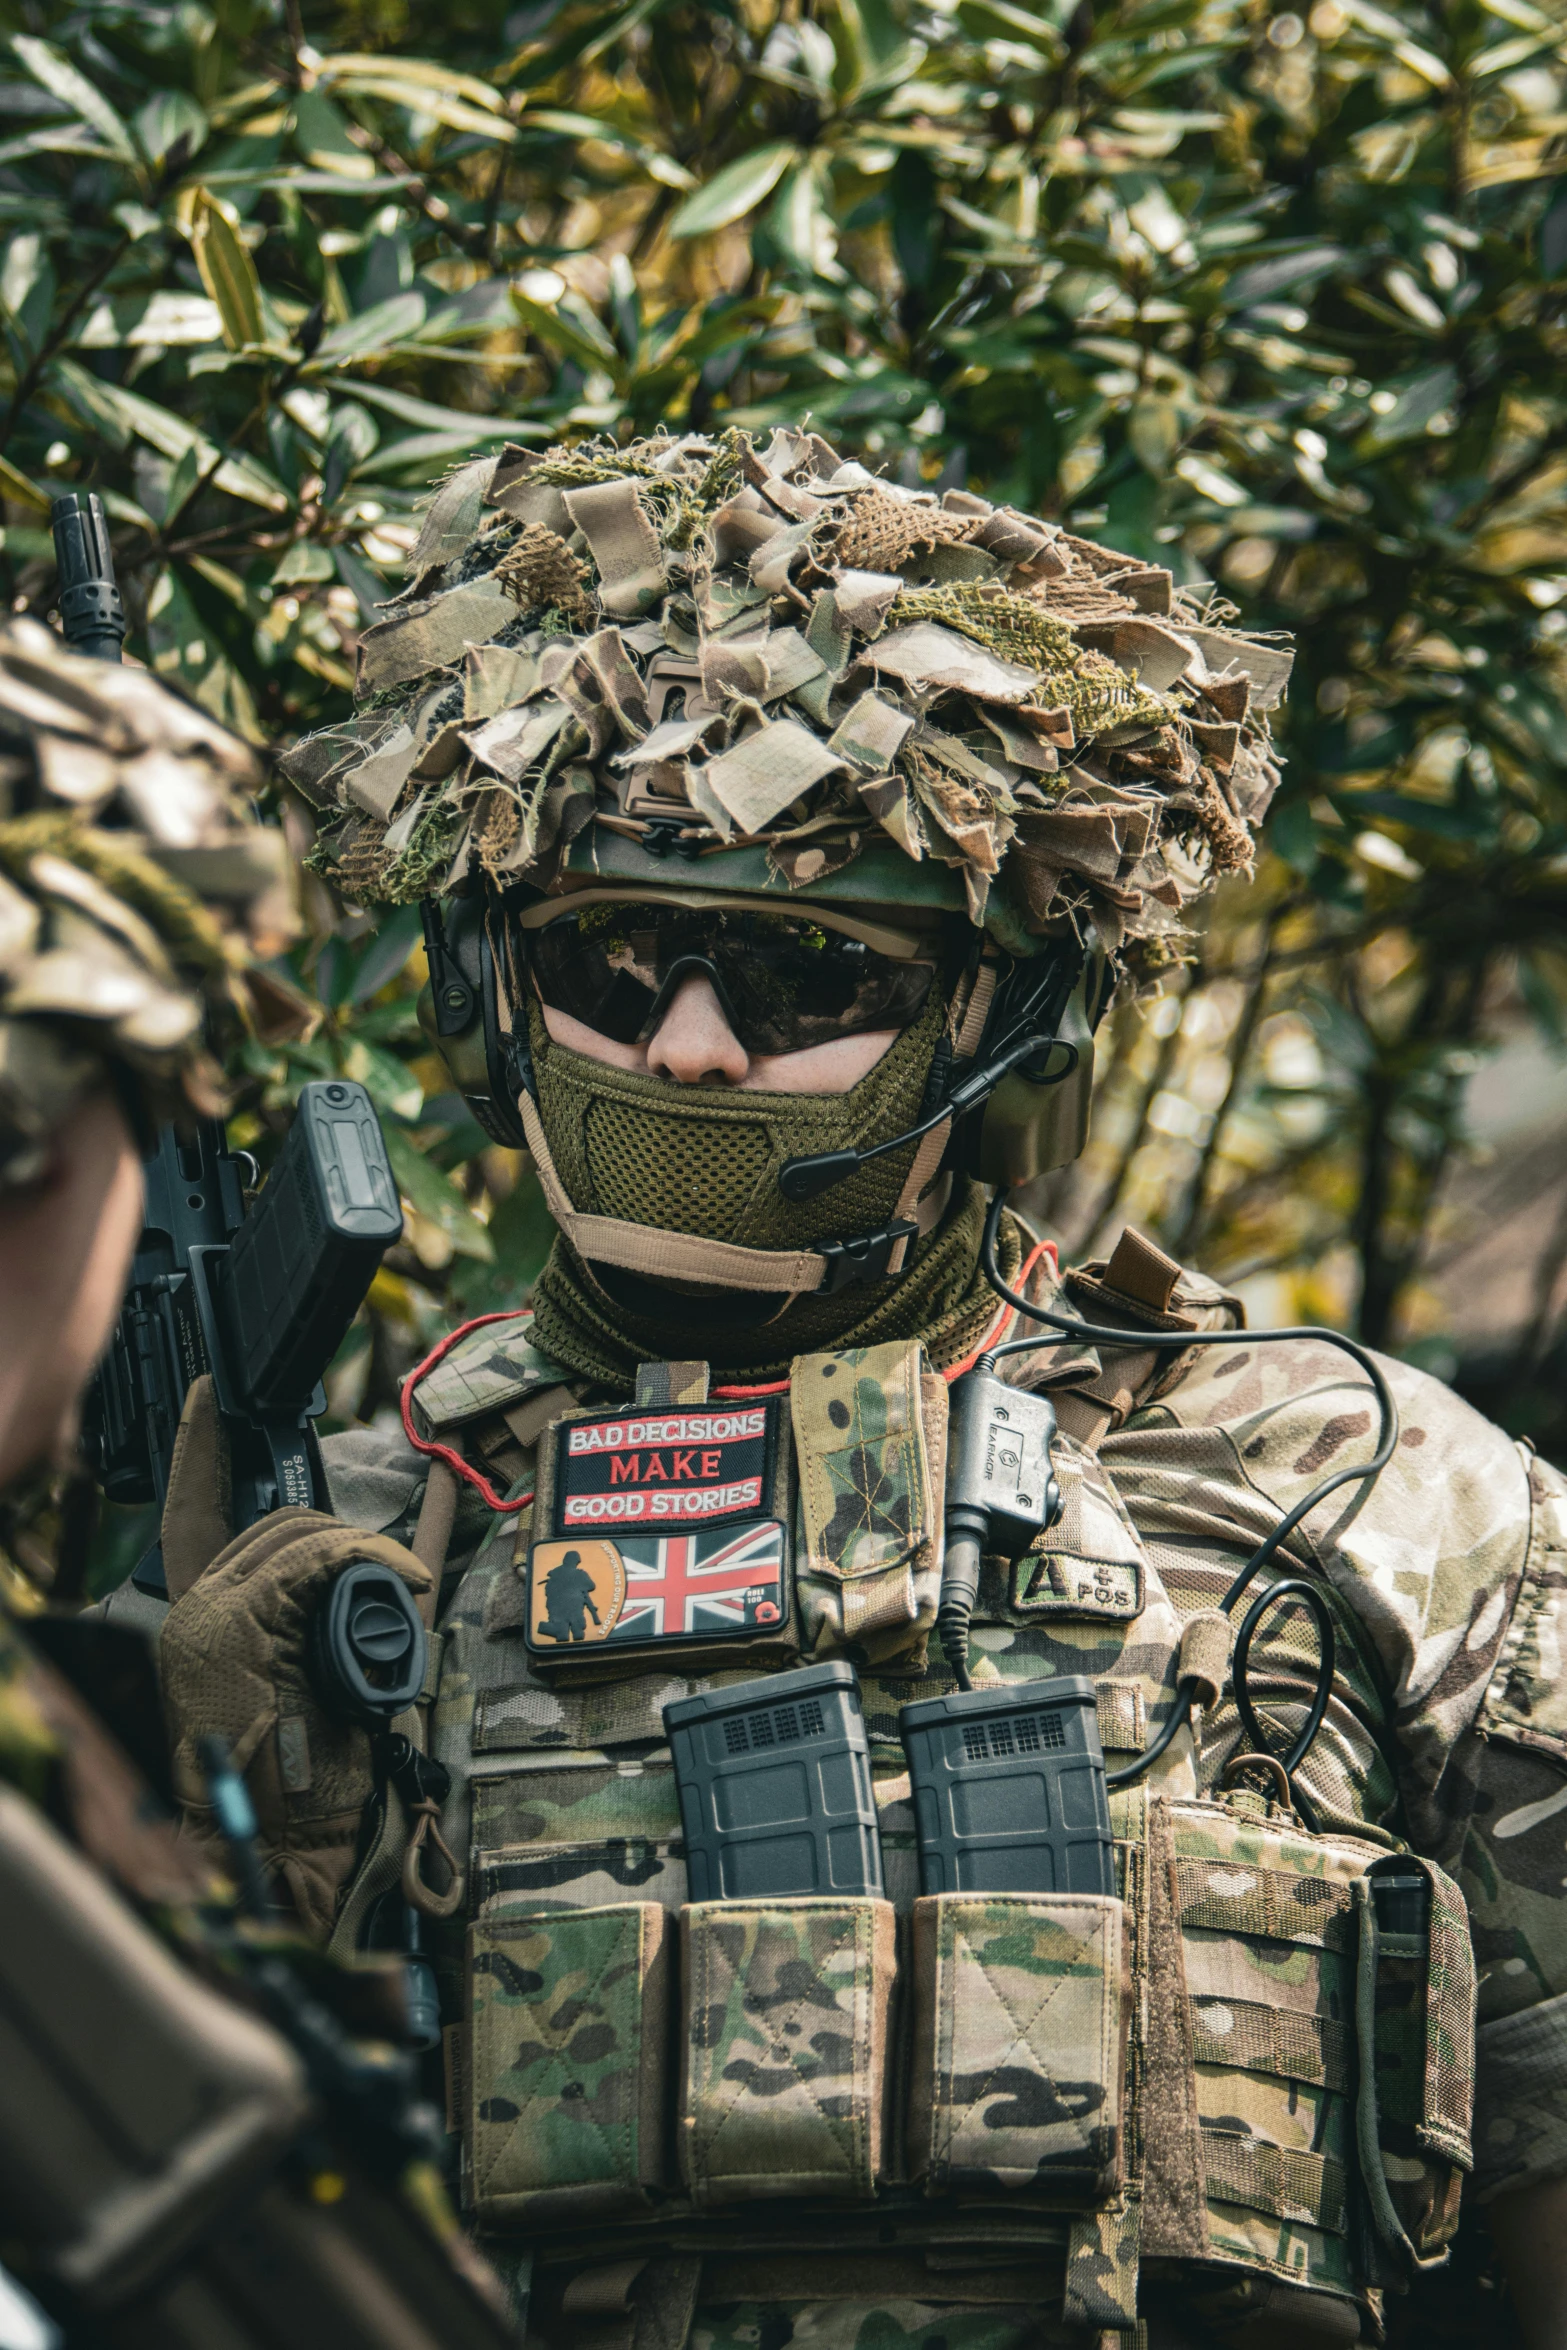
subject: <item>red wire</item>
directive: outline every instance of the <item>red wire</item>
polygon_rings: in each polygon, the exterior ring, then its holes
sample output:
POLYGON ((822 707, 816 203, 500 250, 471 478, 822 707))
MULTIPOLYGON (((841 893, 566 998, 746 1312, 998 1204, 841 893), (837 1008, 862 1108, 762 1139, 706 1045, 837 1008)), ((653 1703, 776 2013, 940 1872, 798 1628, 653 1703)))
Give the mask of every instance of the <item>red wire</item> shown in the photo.
POLYGON ((401 1414, 404 1431, 411 1445, 422 1454, 443 1460, 459 1478, 476 1488, 496 1513, 517 1514, 534 1499, 533 1491, 509 1500, 499 1495, 489 1480, 452 1447, 419 1436, 412 1423, 412 1397, 418 1384, 460 1340, 479 1328, 502 1320, 531 1319, 530 1309, 513 1309, 479 1316, 453 1329, 405 1379, 401 1392, 401 1414))
MULTIPOLYGON (((458 1477, 478 1490, 494 1512, 516 1514, 533 1501, 533 1491, 509 1500, 500 1496, 488 1479, 451 1446, 419 1436, 412 1423, 412 1397, 417 1385, 460 1340, 479 1328, 496 1322, 532 1318, 530 1309, 517 1309, 481 1315, 455 1328, 415 1368, 404 1381, 401 1394, 402 1425, 409 1442, 420 1453, 444 1461, 458 1477)), ((1018 1318, 1012 1306, 1003 1304, 989 1329, 969 1354, 940 1373, 947 1384, 970 1370, 984 1352, 1001 1342, 1018 1318)), ((791 1383, 786 1379, 753 1385, 722 1384, 710 1390, 714 1400, 738 1400, 787 1394, 791 1383)), ((1058 1273, 1058 1258, 1054 1242, 1038 1242, 1025 1259, 1015 1281, 1022 1288, 1042 1256, 1050 1257, 1052 1274, 1058 1273)))

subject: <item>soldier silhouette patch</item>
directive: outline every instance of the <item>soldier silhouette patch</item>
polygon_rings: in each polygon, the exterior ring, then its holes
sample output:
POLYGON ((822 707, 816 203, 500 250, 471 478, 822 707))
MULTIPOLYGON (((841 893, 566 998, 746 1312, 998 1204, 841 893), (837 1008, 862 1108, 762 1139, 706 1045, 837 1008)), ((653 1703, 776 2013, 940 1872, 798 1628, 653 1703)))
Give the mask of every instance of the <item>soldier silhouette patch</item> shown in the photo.
POLYGON ((788 1613, 787 1530, 783 1514, 773 1515, 780 1398, 753 1402, 631 1410, 570 1419, 549 1431, 543 1538, 530 1549, 526 1644, 542 1658, 598 1649, 751 1640, 781 1631, 788 1613))

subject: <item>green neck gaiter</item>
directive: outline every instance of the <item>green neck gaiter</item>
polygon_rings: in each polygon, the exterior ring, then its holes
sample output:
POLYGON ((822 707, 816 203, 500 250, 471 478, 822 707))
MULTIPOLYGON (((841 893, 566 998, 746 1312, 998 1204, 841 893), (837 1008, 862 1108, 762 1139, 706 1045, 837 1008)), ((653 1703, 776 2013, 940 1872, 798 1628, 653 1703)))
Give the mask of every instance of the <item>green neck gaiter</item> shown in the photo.
MULTIPOLYGON (((981 1340, 998 1312, 998 1302, 978 1264, 986 1197, 980 1185, 965 1181, 942 1225, 919 1245, 904 1272, 877 1283, 795 1301, 771 1319, 703 1321, 703 1301, 670 1292, 667 1312, 627 1309, 602 1284, 615 1276, 592 1277, 559 1239, 535 1287, 533 1339, 551 1359, 617 1396, 630 1393, 639 1362, 706 1359, 718 1380, 761 1382, 786 1376, 793 1356, 919 1337, 938 1370, 963 1359, 981 1340)), ((1008 1216, 1002 1223, 999 1254, 1003 1278, 1014 1283, 1023 1259, 1022 1229, 1008 1216)), ((758 1316, 771 1312, 771 1301, 758 1302, 758 1316)))
POLYGON ((816 1242, 879 1230, 891 1219, 918 1146, 913 1143, 872 1162, 809 1203, 791 1204, 779 1189, 778 1173, 789 1158, 864 1146, 917 1124, 946 1018, 946 1003, 934 988, 921 1014, 854 1088, 838 1095, 774 1093, 688 1085, 612 1067, 551 1041, 536 1001, 528 1007, 539 1113, 560 1180, 575 1209, 648 1227, 766 1250, 795 1252, 816 1242))
MULTIPOLYGON (((797 1249, 882 1228, 894 1213, 918 1144, 887 1153, 812 1200, 795 1205, 777 1187, 784 1160, 872 1143, 918 1122, 947 1011, 934 990, 919 1017, 847 1094, 742 1093, 726 1087, 686 1086, 612 1067, 552 1042, 536 1003, 528 1008, 540 1116, 567 1198, 582 1212, 762 1249, 797 1249)), ((964 1183, 938 1229, 919 1243, 903 1273, 828 1294, 794 1299, 692 1294, 586 1264, 558 1240, 534 1292, 535 1338, 555 1361, 611 1389, 628 1389, 639 1362, 702 1359, 728 1378, 782 1378, 794 1355, 922 1337, 939 1365, 958 1361, 990 1326, 997 1303, 978 1266, 985 1197, 977 1185, 964 1183)), ((1021 1258, 1009 1224, 1003 1246, 1003 1266, 1013 1272, 1021 1258)))

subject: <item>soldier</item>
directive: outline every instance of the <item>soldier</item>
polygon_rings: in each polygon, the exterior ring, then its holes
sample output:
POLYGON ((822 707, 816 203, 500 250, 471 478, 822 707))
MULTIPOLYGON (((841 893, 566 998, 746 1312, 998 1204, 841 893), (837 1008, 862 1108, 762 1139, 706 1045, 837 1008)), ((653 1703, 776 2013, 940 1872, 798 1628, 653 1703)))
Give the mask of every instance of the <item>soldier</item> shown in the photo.
POLYGON ((0 1221, 0 1482, 71 1450, 80 1395, 113 1325, 141 1216, 139 1150, 159 1121, 209 1114, 221 1105, 219 1074, 205 1032, 213 1017, 238 1015, 252 957, 277 952, 289 935, 292 902, 279 837, 244 813, 261 771, 249 748, 138 670, 78 660, 41 624, 19 619, 0 629, 0 1221))
MULTIPOLYGON (((5 2259, 60 2322, 59 2334, 0 2277, 0 2330, 7 2340, 204 2350, 214 2344, 494 2350, 508 2335, 444 2199, 409 2061, 385 2042, 401 2022, 400 1966, 337 1971, 240 1907, 99 1719, 101 1700, 153 1775, 162 1775, 155 1675, 137 1634, 68 1611, 0 1557, 0 2187, 5 2259)), ((244 1013, 256 958, 286 943, 293 905, 280 838, 248 806, 262 773, 251 751, 143 672, 74 657, 47 628, 23 620, 0 627, 0 1482, 72 1462, 79 1397, 118 1312, 141 1219, 141 1152, 159 1122, 220 1114, 224 1103, 208 1032, 244 1013)), ((246 1861, 242 1790, 232 1783, 228 1859, 246 1861)))
POLYGON ((559 1641, 581 1641, 587 1638, 587 1616, 591 1616, 596 1627, 602 1620, 595 1603, 592 1577, 582 1567, 579 1552, 571 1550, 543 1577, 548 1611, 541 1629, 546 1637, 559 1641))
POLYGON ((430 1025, 479 1118, 533 1158, 560 1232, 530 1312, 456 1331, 406 1382, 403 1441, 357 1431, 328 1446, 340 1515, 408 1540, 441 1581, 431 1760, 358 1823, 312 1788, 290 1726, 235 1721, 222 1660, 250 1637, 221 1563, 173 1608, 163 1646, 180 1741, 251 1728, 256 1770, 287 1791, 273 1857, 348 1941, 397 1872, 446 1934, 449 2105, 470 2215, 486 2243, 533 2268, 533 2331, 551 2347, 773 2344, 1375 2343, 1388 2299, 1445 2252, 1464 2179, 1491 2206, 1536 2342, 1558 2340, 1567 2304, 1550 2230, 1567 2161, 1559 1837, 1567 1715, 1555 1631, 1563 1483, 1421 1374, 1307 1337, 1244 1334, 1239 1304, 1130 1233, 1106 1261, 1064 1271, 1004 1195, 1082 1148, 1094 1028, 1115 985, 1147 986, 1181 954, 1190 907, 1218 874, 1244 872, 1277 776, 1267 729, 1291 661, 1140 563, 976 496, 896 489, 802 431, 486 458, 455 472, 430 505, 405 593, 361 640, 359 716, 292 753, 292 776, 322 809, 321 869, 359 901, 429 900, 430 1025), (840 1657, 856 1666, 873 1763, 886 1894, 693 1904, 662 1716, 666 1702, 780 1670, 768 1741, 811 1734, 788 1669, 840 1657), (1088 1675, 1111 1781, 1117 1895, 919 1896, 902 1709, 962 1684, 979 1691, 1088 1675), (950 1399, 1011 1332, 1004 1377, 1054 1404, 1061 1515, 1017 1559, 954 1539, 943 1591, 950 1399), (550 1638, 550 1579, 587 1535, 615 1592, 580 1641, 550 1638))

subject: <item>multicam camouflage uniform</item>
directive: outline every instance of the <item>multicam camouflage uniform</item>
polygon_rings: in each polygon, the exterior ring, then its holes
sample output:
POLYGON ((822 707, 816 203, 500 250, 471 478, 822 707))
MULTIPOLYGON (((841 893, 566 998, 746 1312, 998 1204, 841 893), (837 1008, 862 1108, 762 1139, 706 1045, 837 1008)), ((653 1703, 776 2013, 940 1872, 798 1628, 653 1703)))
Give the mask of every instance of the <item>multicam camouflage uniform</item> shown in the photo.
MULTIPOLYGON (((934 1200, 906 1263, 831 1302, 806 1294, 738 1321, 688 1294, 661 1307, 608 1281, 652 1227, 692 1282, 732 1244, 771 1259, 824 1242, 832 1223, 724 1193, 723 1120, 753 1114, 765 1169, 800 1102, 602 1074, 550 1041, 521 988, 539 1087, 529 1130, 565 1233, 527 1316, 474 1327, 411 1383, 412 1445, 360 1431, 327 1447, 340 1514, 407 1540, 462 1477, 443 1600, 433 1745, 453 1776, 444 1832, 466 1867, 465 1931, 448 1946, 449 2094, 471 2212, 486 2239, 534 2249, 534 2329, 546 2343, 1005 2350, 1028 2343, 1376 2340, 1396 2241, 1434 2258, 1451 2231, 1479 2085, 1478 2190, 1521 2188, 1567 2169, 1560 2019, 1567 1990, 1558 1860, 1567 1713, 1556 1630, 1564 1487, 1433 1381, 1389 1364, 1401 1425, 1392 1465, 1316 1507, 1267 1572, 1308 1574, 1330 1602, 1339 1659, 1327 1723, 1300 1775, 1316 1828, 1228 1763, 1239 1741, 1216 1599, 1285 1509, 1375 1442, 1376 1403, 1359 1371, 1318 1341, 1155 1354, 1142 1335, 1239 1326, 1235 1304, 1130 1236, 1107 1264, 1062 1274, 1014 1218, 1001 1227, 1006 1277, 1128 1335, 1124 1349, 1042 1339, 1008 1374, 1055 1397, 1064 1516, 1016 1565, 986 1560, 973 1627, 976 1684, 1090 1674, 1111 1764, 1145 1750, 1196 1662, 1216 1700, 1113 1805, 1120 1897, 950 1896, 919 1903, 899 1708, 952 1686, 929 1650, 941 1569, 947 1386, 1008 1323, 977 1270, 981 1184, 905 1149, 855 1195, 861 1224, 934 1200), (857 1662, 875 1761, 888 1901, 690 1903, 662 1705, 755 1669, 690 1655, 583 1671, 528 1650, 530 1503, 550 1427, 584 1404, 667 1408, 769 1387, 788 1394, 797 1654, 857 1662), (1376 1934, 1372 1872, 1392 1864, 1426 1878, 1429 1935, 1376 1934), (593 1102, 614 1100, 614 1150, 594 1143, 593 1102)), ((361 715, 291 758, 323 817, 322 867, 370 902, 462 887, 524 921, 587 890, 967 921, 1001 963, 1084 949, 1144 975, 1178 951, 1185 907, 1219 871, 1243 868, 1275 779, 1264 714, 1282 690, 1288 651, 1225 629, 1155 571, 982 500, 878 484, 809 434, 486 459, 452 477, 431 506, 408 594, 364 640, 361 715)), ((1281 1609, 1253 1650, 1255 1690, 1276 1737, 1301 1723, 1313 1684, 1310 1630, 1281 1609)), ((809 1113, 860 1142, 904 1127, 886 1076, 809 1113)), ((455 1038, 453 1067, 480 1107, 497 1071, 455 1038)), ((1002 1135, 980 1148, 989 1181, 1029 1173, 1002 1135)), ((971 999, 954 999, 946 1034, 962 1053, 971 999)))

